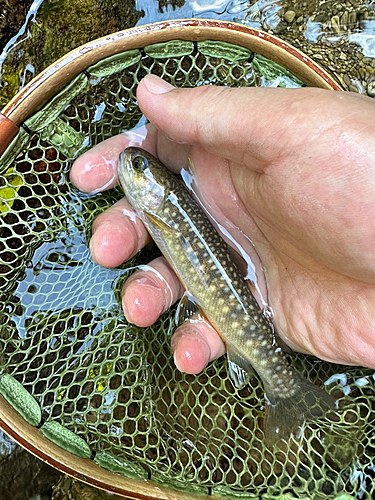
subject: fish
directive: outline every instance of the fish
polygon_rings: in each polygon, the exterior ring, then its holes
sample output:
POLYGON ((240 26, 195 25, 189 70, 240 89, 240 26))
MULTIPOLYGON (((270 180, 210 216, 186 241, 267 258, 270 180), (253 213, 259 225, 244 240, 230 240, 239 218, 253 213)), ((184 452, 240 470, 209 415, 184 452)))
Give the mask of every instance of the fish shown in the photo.
POLYGON ((263 382, 265 397, 264 435, 267 443, 274 444, 280 439, 287 439, 307 421, 323 417, 327 411, 334 409, 335 401, 332 396, 306 379, 289 365, 284 352, 276 340, 273 327, 262 311, 244 278, 241 270, 232 253, 202 208, 193 197, 181 179, 170 171, 155 157, 141 148, 128 147, 120 154, 118 162, 118 178, 128 201, 144 224, 152 238, 181 281, 186 291, 179 306, 187 315, 197 312, 203 315, 214 328, 225 343, 227 352, 229 373, 235 387, 240 388, 245 386, 253 376, 258 375, 263 382))

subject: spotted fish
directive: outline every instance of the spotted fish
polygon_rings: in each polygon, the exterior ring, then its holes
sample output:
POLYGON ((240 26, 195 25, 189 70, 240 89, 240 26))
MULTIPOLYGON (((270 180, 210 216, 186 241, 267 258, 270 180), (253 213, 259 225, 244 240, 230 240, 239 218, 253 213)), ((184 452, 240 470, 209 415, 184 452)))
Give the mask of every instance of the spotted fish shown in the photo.
POLYGON ((140 148, 130 147, 120 154, 118 170, 119 179, 126 196, 158 246, 180 279, 192 301, 210 322, 224 341, 227 349, 229 372, 236 387, 244 386, 255 371, 263 381, 266 401, 265 438, 271 444, 281 438, 286 438, 304 422, 324 415, 326 411, 334 407, 334 400, 322 389, 312 384, 290 367, 282 350, 275 340, 272 327, 257 303, 226 245, 202 209, 192 197, 182 181, 170 172, 153 156, 140 148))

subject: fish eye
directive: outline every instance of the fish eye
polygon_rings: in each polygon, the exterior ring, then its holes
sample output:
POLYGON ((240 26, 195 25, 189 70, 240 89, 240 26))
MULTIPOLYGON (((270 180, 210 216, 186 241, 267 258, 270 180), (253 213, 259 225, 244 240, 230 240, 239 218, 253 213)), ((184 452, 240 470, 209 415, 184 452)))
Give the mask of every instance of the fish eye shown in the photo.
POLYGON ((141 172, 147 168, 148 166, 148 162, 146 158, 142 156, 136 156, 133 160, 133 167, 136 171, 141 172))

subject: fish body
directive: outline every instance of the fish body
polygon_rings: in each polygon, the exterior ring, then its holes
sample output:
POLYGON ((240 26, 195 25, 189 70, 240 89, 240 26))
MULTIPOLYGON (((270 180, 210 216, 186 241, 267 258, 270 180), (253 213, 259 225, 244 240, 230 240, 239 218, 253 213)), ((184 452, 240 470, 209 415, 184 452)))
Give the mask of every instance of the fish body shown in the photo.
POLYGON ((284 353, 275 340, 272 326, 264 315, 246 283, 227 246, 202 209, 193 198, 181 180, 175 176, 154 157, 141 149, 132 147, 126 149, 119 157, 119 179, 127 198, 145 225, 151 236, 178 276, 190 296, 224 341, 227 348, 230 374, 236 386, 244 385, 254 370, 262 378, 267 403, 265 429, 266 439, 270 442, 286 437, 306 420, 322 416, 334 403, 330 396, 321 389, 310 383, 289 366, 284 353), (313 398, 305 397, 308 392, 313 398))

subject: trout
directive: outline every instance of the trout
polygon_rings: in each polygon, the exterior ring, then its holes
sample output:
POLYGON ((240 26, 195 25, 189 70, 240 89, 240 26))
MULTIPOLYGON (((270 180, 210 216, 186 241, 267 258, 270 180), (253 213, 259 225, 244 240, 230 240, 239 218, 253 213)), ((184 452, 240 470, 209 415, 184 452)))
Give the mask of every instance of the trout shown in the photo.
POLYGON ((119 156, 118 176, 126 197, 184 286, 186 293, 183 298, 191 312, 198 310, 205 316, 226 344, 229 372, 235 387, 245 386, 255 371, 263 382, 266 403, 264 431, 266 442, 273 444, 279 439, 286 439, 306 421, 322 417, 329 410, 334 408, 334 399, 322 389, 311 383, 290 367, 283 351, 276 341, 272 326, 262 312, 227 246, 203 210, 193 198, 182 181, 150 154, 140 148, 129 147, 119 156))

